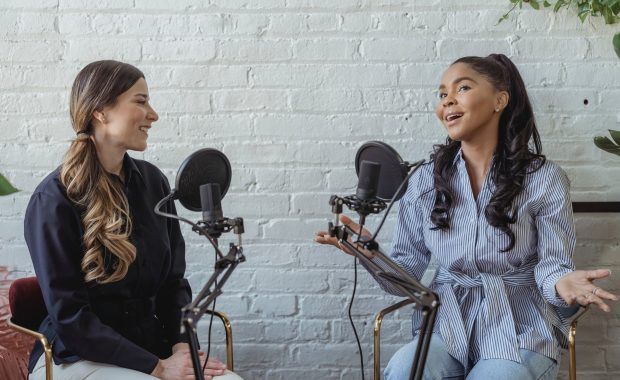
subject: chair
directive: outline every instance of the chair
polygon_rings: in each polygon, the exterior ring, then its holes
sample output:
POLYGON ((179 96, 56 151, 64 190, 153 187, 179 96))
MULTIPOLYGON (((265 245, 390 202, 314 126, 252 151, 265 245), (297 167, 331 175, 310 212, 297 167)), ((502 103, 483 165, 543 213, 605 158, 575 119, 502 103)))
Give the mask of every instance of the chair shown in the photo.
MULTIPOLYGON (((52 348, 45 336, 37 331, 43 319, 47 316, 47 312, 39 284, 36 277, 29 277, 16 280, 11 284, 9 291, 9 302, 12 315, 8 322, 9 327, 15 330, 33 337, 41 342, 44 349, 46 373, 46 380, 53 380, 52 348)), ((216 311, 207 311, 221 320, 225 330, 226 348, 226 359, 227 367, 230 371, 234 370, 233 344, 231 324, 227 316, 223 313, 216 311)))
POLYGON ((41 343, 44 349, 46 372, 46 380, 52 380, 52 354, 51 345, 43 334, 39 333, 37 329, 47 314, 41 291, 36 277, 30 277, 15 280, 11 285, 9 292, 9 303, 12 315, 8 322, 8 326, 15 330, 35 338, 41 343))
MULTIPOLYGON (((386 308, 381 310, 375 317, 374 328, 374 380, 381 380, 380 347, 380 336, 382 323, 385 316, 409 304, 413 303, 413 301, 408 299, 399 302, 386 308)), ((569 339, 569 376, 570 380, 576 380, 576 366, 575 339, 576 331, 579 319, 588 311, 589 307, 581 307, 571 318, 571 322, 568 339, 569 339)))

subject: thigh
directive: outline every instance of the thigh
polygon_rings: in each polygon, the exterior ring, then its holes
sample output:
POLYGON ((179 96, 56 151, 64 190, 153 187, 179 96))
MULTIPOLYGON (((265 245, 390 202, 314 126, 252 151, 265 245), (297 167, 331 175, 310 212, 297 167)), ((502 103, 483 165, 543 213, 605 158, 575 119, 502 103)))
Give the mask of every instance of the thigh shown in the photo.
POLYGON ((555 361, 545 356, 529 350, 520 349, 522 363, 518 363, 513 361, 500 359, 487 359, 478 361, 467 376, 467 380, 479 380, 496 378, 506 380, 548 380, 556 378, 559 366, 555 361))
MULTIPOLYGON (((424 380, 452 380, 463 379, 464 374, 464 370, 461 364, 448 353, 444 343, 439 334, 432 334, 423 377, 424 380)), ((417 336, 413 341, 399 349, 391 358, 385 370, 385 380, 408 380, 412 365, 413 357, 415 353, 418 340, 417 336)))
MULTIPOLYGON (((54 380, 81 380, 85 379, 92 380, 128 379, 137 380, 156 380, 157 378, 141 372, 107 364, 93 362, 85 360, 81 360, 74 363, 53 365, 53 376, 54 380)), ((29 377, 30 380, 45 380, 45 368, 44 361, 39 360, 32 373, 29 377)), ((228 380, 226 377, 224 380, 228 380)))

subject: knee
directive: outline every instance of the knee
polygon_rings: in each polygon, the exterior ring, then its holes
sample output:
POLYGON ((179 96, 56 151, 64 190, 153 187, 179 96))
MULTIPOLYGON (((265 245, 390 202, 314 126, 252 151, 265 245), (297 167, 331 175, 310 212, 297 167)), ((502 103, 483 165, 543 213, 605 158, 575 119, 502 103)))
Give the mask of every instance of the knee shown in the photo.
POLYGON ((235 373, 228 370, 227 370, 225 374, 223 375, 214 377, 214 380, 242 380, 244 379, 235 373))

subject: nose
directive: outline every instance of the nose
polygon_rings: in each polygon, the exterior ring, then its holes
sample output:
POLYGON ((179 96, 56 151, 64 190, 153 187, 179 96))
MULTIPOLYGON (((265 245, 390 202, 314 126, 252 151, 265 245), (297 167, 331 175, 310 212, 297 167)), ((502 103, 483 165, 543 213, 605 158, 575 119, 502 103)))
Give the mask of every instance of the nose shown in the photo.
POLYGON ((157 121, 159 117, 157 113, 153 108, 153 107, 149 105, 149 111, 147 114, 147 119, 151 120, 153 122, 157 121))
POLYGON ((442 105, 445 107, 451 106, 456 104, 456 100, 455 99, 451 94, 447 94, 443 99, 442 101, 442 105))

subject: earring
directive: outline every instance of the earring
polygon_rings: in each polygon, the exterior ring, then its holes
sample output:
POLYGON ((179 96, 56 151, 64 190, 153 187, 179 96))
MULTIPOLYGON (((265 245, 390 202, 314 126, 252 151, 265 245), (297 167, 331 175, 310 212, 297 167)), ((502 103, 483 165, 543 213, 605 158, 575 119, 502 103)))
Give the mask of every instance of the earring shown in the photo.
POLYGON ((499 108, 495 108, 495 112, 499 112, 500 109, 499 108))

